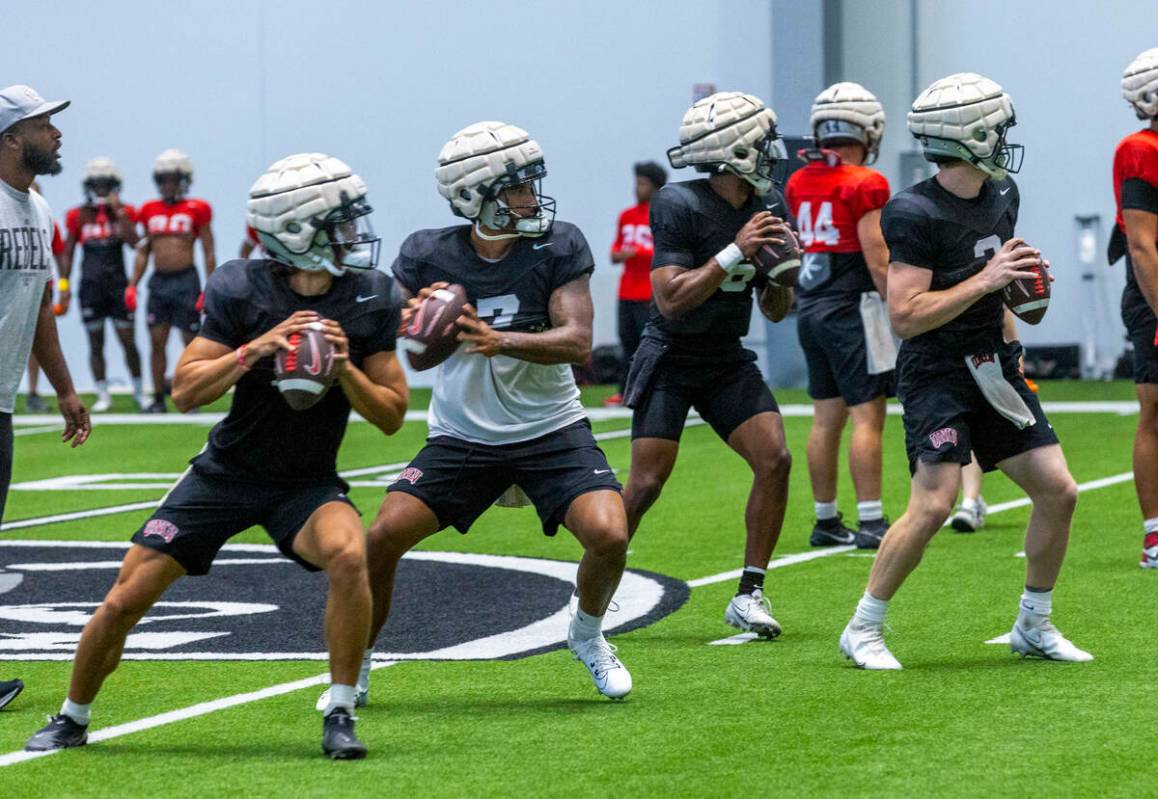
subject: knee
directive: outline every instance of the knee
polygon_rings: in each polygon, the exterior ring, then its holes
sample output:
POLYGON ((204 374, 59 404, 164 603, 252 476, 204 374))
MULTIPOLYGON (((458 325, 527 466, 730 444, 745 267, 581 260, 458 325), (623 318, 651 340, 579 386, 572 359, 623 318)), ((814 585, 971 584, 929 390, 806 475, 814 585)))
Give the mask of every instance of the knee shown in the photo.
POLYGON ((1072 514, 1076 506, 1078 498, 1078 487, 1071 475, 1067 473, 1049 482, 1032 498, 1036 504, 1048 505, 1059 512, 1072 514))
POLYGON ((918 527, 926 537, 931 537, 946 522, 952 511, 952 497, 938 495, 923 498, 919 505, 910 507, 908 511, 917 523, 918 527))
POLYGON ((333 552, 327 560, 325 570, 331 581, 346 583, 365 579, 367 568, 365 547, 359 542, 352 542, 333 552))
POLYGON ((750 464, 755 476, 758 481, 771 480, 786 480, 790 472, 792 461, 792 457, 786 446, 781 445, 761 452, 755 457, 751 459, 750 464))
POLYGON ((641 504, 649 505, 655 502, 662 492, 665 482, 665 477, 659 473, 643 471, 631 471, 625 493, 625 504, 641 504))
POLYGON ((370 563, 378 564, 388 561, 396 561, 404 555, 409 548, 402 541, 403 537, 400 533, 400 529, 387 518, 379 517, 370 526, 366 535, 367 558, 370 563))
POLYGON ((600 559, 625 560, 627 552, 629 536, 626 528, 617 524, 601 524, 584 536, 586 552, 600 559))
POLYGON ((100 609, 100 614, 116 628, 126 630, 132 627, 137 621, 148 610, 149 605, 136 600, 124 593, 114 592, 106 598, 100 609))

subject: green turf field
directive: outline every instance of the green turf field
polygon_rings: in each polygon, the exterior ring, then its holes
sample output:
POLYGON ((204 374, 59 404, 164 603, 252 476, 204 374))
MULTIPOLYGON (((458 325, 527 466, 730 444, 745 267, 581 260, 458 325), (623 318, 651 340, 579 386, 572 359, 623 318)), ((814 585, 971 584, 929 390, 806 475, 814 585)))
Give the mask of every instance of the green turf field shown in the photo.
MULTIPOLYGON (((0 767, 0 796, 582 796, 598 794, 684 796, 1143 795, 1154 792, 1144 757, 1155 726, 1148 687, 1158 680, 1153 628, 1154 575, 1137 568, 1141 535, 1132 482, 1126 481, 1082 492, 1068 561, 1056 594, 1054 619, 1067 635, 1098 658, 1090 665, 1021 661, 987 640, 1008 631, 1016 614, 1024 567, 1020 552, 1027 507, 996 513, 977 535, 941 534, 891 608, 889 643, 906 670, 887 674, 857 671, 839 656, 836 640, 863 590, 871 560, 843 552, 769 571, 768 590, 785 634, 774 643, 709 646, 737 632, 721 621, 735 584, 730 580, 693 588, 686 606, 654 625, 614 639, 636 682, 628 701, 615 705, 597 696, 584 669, 563 651, 499 662, 405 662, 375 671, 370 707, 360 710, 359 734, 372 750, 365 762, 333 763, 321 758, 314 686, 145 730, 38 760, 0 767)), ((691 581, 741 566, 742 509, 749 482, 745 465, 704 426, 688 428, 674 477, 632 544, 629 566, 691 581)), ((95 704, 92 731, 317 675, 321 663, 125 662, 95 704)), ((61 447, 52 431, 17 437, 17 482, 74 474, 179 472, 205 439, 203 426, 99 426, 89 444, 77 451, 61 447)), ((1105 412, 1051 414, 1079 484, 1129 472, 1135 415, 1105 412)), ((567 535, 545 539, 531 510, 492 509, 466 537, 448 531, 431 539, 427 548, 577 560, 581 550, 567 535)), ((0 679, 20 675, 29 687, 0 717, 0 758, 16 749, 59 706, 67 686, 67 662, 4 662, 0 651, 0 679)), ((5 521, 160 498, 163 488, 87 491, 12 491, 5 521)), ((795 457, 787 521, 776 556, 807 552, 813 509, 803 454, 809 419, 786 417, 789 446, 795 457)), ((406 461, 420 447, 425 425, 414 421, 389 440, 365 424, 352 424, 339 460, 342 470, 406 461)), ((0 539, 124 540, 149 514, 143 510, 0 533, 0 539)), ((886 431, 885 508, 895 519, 908 497, 900 417, 890 416, 886 431)), ((1044 383, 1043 401, 1128 400, 1134 395, 1130 384, 1044 383)), ((1020 493, 1003 476, 988 476, 983 494, 991 505, 1018 499, 1020 493)), ((602 443, 623 480, 629 467, 629 441, 621 436, 602 443)), ((370 486, 350 492, 363 511, 373 513, 383 492, 370 486)), ((841 510, 855 516, 846 472, 842 472, 841 510)), ((626 419, 596 423, 596 432, 627 428, 626 419)), ((776 392, 781 404, 805 401, 802 392, 776 392)), ((591 389, 584 398, 595 405, 609 390, 591 389)), ((249 531, 238 541, 265 542, 261 531, 249 531)), ((470 592, 470 585, 447 585, 447 592, 470 592)))

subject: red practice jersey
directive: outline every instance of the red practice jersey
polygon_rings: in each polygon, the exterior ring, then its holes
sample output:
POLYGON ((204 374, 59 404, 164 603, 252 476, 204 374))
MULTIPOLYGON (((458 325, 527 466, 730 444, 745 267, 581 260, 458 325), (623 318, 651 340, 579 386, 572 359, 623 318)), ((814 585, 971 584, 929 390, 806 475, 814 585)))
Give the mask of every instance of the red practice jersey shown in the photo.
POLYGON ((197 236, 203 228, 209 225, 212 219, 212 210, 207 202, 194 198, 185 198, 176 203, 169 205, 160 200, 151 200, 141 205, 138 218, 147 236, 197 236))
POLYGON ((1158 213, 1158 133, 1147 129, 1133 133, 1123 139, 1116 149, 1113 164, 1113 185, 1116 203, 1116 229, 1111 240, 1111 260, 1115 260, 1125 252, 1127 280, 1121 303, 1122 317, 1128 329, 1151 328, 1155 323, 1155 310, 1150 307, 1138 284, 1126 242, 1123 209, 1134 209, 1158 213))
POLYGON ((1113 185, 1117 209, 1116 224, 1124 235, 1125 229, 1122 212, 1123 206, 1122 196, 1124 183, 1131 178, 1139 179, 1158 189, 1158 133, 1147 129, 1133 133, 1123 139, 1116 149, 1113 164, 1113 185))
POLYGON ((54 220, 53 225, 53 238, 51 244, 51 250, 54 257, 58 257, 63 254, 65 247, 65 243, 59 226, 54 220))
POLYGON ((785 196, 798 228, 800 242, 807 252, 799 279, 799 302, 802 307, 823 296, 844 299, 859 298, 860 293, 874 290, 875 286, 862 253, 857 230, 858 223, 865 214, 883 208, 890 196, 889 185, 884 176, 872 169, 825 160, 815 160, 793 174, 786 185, 785 196))
POLYGON ((652 234, 649 224, 649 203, 642 203, 625 210, 620 214, 615 240, 612 247, 612 253, 618 253, 627 248, 635 248, 636 254, 624 262, 624 268, 619 287, 619 299, 629 301, 650 301, 652 297, 650 274, 654 250, 652 234))

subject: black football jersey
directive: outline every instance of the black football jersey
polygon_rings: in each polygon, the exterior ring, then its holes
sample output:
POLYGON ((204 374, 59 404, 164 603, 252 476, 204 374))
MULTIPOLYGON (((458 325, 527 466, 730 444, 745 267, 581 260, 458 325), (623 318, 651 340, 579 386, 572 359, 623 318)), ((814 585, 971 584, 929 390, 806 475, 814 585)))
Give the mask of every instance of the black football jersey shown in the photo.
MULTIPOLYGON (((228 416, 212 429, 206 449, 191 461, 199 472, 244 481, 304 484, 336 477, 336 456, 352 409, 342 389, 335 384, 317 404, 304 411, 291 410, 274 384, 274 356, 259 359, 237 383, 228 416)), ((350 362, 360 367, 367 356, 395 349, 396 332, 401 320, 401 302, 393 280, 384 272, 350 270, 334 280, 330 292, 317 296, 301 296, 291 290, 283 268, 268 260, 232 260, 217 268, 205 284, 205 318, 199 335, 235 349, 270 330, 298 310, 311 310, 340 324, 348 337, 350 362)))
POLYGON ((479 256, 470 244, 470 224, 416 231, 405 240, 391 270, 398 283, 412 294, 436 282, 442 281, 463 286, 480 319, 496 329, 524 332, 539 332, 550 328, 549 299, 556 289, 594 270, 594 260, 583 234, 572 224, 556 221, 549 232, 541 237, 517 239, 510 252, 501 261, 490 263, 479 256))
MULTIPOLYGON (((764 197, 753 196, 738 210, 715 191, 706 178, 691 181, 667 184, 653 198, 650 205, 650 224, 654 241, 653 269, 675 266, 691 269, 702 268, 710 259, 735 240, 736 235, 755 213, 766 210, 783 219, 790 219, 785 199, 776 188, 764 197)), ((764 287, 765 281, 747 262, 703 303, 678 319, 664 318, 654 301, 644 335, 667 341, 671 356, 715 359, 744 353, 740 340, 748 333, 752 310, 752 289, 764 287)))
MULTIPOLYGON (((977 274, 1014 233, 1019 207, 1019 192, 1012 179, 1008 177, 1000 181, 986 180, 977 198, 963 199, 946 190, 932 177, 900 193, 886 205, 882 215, 882 231, 889 249, 891 262, 900 262, 932 271, 931 291, 945 290, 977 274)), ((941 326, 903 342, 901 349, 956 356, 994 350, 1002 341, 1003 302, 1001 290, 985 295, 958 316, 941 326)))

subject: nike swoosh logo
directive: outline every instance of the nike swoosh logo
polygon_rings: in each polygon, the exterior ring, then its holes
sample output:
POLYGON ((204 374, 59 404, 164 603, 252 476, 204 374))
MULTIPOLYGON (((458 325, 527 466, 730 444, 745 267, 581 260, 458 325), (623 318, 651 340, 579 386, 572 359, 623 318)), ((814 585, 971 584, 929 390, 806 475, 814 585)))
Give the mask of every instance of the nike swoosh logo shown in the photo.
POLYGON ((361 295, 356 296, 355 301, 357 303, 363 303, 375 298, 380 295, 377 294, 362 297, 361 295))
POLYGON ((554 242, 547 242, 543 243, 537 243, 532 245, 533 250, 538 250, 547 247, 551 246, 554 242))
POLYGON ((595 468, 594 473, 596 475, 600 475, 609 473, 613 470, 609 469, 600 470, 595 468))
POLYGON ((1011 188, 1007 187, 1006 189, 999 191, 999 195, 1003 196, 1009 192, 1011 188))

